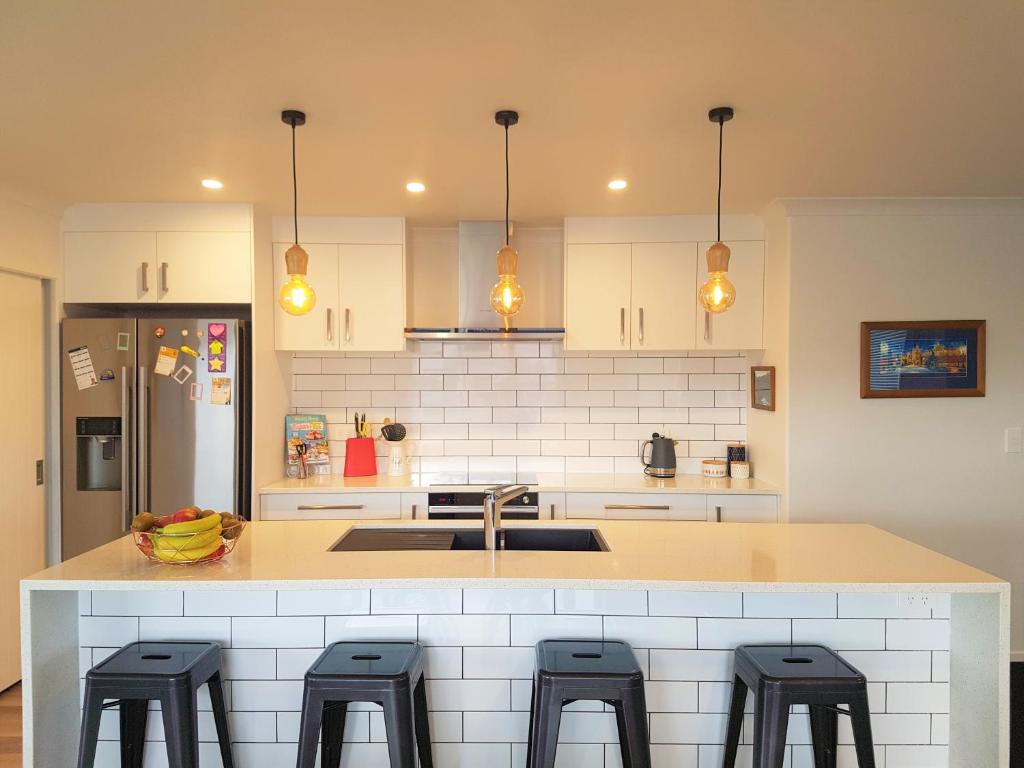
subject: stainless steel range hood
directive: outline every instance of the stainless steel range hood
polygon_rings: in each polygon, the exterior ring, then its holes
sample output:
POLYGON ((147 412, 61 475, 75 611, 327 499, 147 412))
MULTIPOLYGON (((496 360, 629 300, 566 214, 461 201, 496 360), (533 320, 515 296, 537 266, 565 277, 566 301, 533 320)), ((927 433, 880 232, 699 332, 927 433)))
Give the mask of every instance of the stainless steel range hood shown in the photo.
MULTIPOLYGON (((452 339, 484 341, 518 339, 540 340, 563 339, 565 329, 560 327, 551 328, 515 327, 515 317, 511 318, 512 328, 505 330, 500 318, 489 306, 489 292, 496 281, 495 258, 498 250, 505 242, 503 222, 469 221, 458 223, 459 289, 458 325, 454 327, 435 328, 417 327, 406 329, 406 338, 424 340, 452 339)), ((524 285, 528 302, 530 299, 529 285, 524 285)))

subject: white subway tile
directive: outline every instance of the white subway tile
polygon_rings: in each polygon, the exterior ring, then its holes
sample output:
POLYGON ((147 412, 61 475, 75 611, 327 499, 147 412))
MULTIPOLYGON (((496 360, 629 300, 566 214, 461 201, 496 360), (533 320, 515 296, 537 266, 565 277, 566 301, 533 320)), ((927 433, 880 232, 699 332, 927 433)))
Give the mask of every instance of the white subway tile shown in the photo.
MULTIPOLYGON (((565 469, 565 457, 546 456, 535 457, 529 456, 523 456, 517 458, 517 470, 520 475, 532 473, 564 473, 565 469)), ((519 477, 519 482, 536 482, 536 479, 531 479, 519 477)))
POLYGON ((741 644, 784 643, 790 642, 791 632, 791 621, 784 619, 742 619, 720 618, 700 618, 698 622, 697 630, 698 636, 698 647, 704 649, 732 649, 741 644))
MULTIPOLYGON (((874 744, 885 744, 887 753, 892 749, 892 745, 925 745, 929 743, 931 735, 931 714, 894 714, 871 712, 872 733, 874 744)), ((839 727, 839 744, 853 744, 853 739, 848 718, 840 718, 839 727)))
POLYGON ((639 454, 639 442, 635 440, 591 440, 589 450, 591 456, 604 456, 637 457, 639 454))
POLYGON ((663 713, 653 712, 650 717, 650 737, 652 743, 695 744, 711 744, 724 742, 724 738, 727 719, 727 715, 715 713, 663 713))
POLYGON ((847 650, 842 653, 843 658, 855 667, 871 681, 878 682, 924 682, 932 680, 932 654, 928 651, 867 651, 847 650))
POLYGON ((491 357, 491 348, 488 344, 475 341, 445 341, 443 344, 443 357, 456 357, 460 358, 481 357, 491 357))
POLYGON ((469 480, 470 484, 501 483, 505 482, 516 473, 517 457, 470 456, 468 460, 469 480))
POLYGON ((611 407, 615 406, 615 392, 611 390, 586 390, 584 391, 568 391, 564 393, 565 397, 565 406, 570 408, 579 407, 611 407))
POLYGON ((399 407, 416 407, 420 406, 420 393, 417 391, 373 391, 371 401, 372 407, 376 408, 381 407, 386 407, 390 408, 399 407))
POLYGON ((456 614, 462 612, 462 589, 374 588, 371 594, 372 614, 456 614))
POLYGON ((949 737, 950 719, 948 714, 934 714, 932 717, 932 722, 931 743, 937 745, 947 745, 949 742, 949 737))
POLYGON ((498 390, 540 390, 540 377, 536 374, 497 374, 492 377, 492 388, 498 390))
POLYGON ((604 616, 604 631, 606 639, 617 639, 626 641, 635 648, 696 648, 697 640, 697 620, 693 618, 604 616))
POLYGON ((281 680, 302 680, 306 673, 323 651, 323 648, 281 648, 276 651, 277 666, 276 671, 276 679, 281 680))
POLYGON ((464 738, 466 742, 508 743, 515 742, 526 742, 528 733, 530 715, 526 712, 480 712, 467 710, 464 714, 465 733, 464 738))
POLYGON ((585 440, 546 440, 541 442, 541 454, 547 456, 587 456, 589 453, 589 442, 585 440))
POLYGON ((683 407, 687 408, 704 407, 712 407, 716 405, 715 398, 716 393, 709 391, 664 391, 664 407, 683 407))
POLYGON ((223 617, 140 617, 139 622, 139 639, 158 641, 176 640, 191 641, 209 641, 221 643, 223 647, 232 647, 231 618, 223 617))
POLYGON ((738 374, 742 376, 748 375, 749 371, 746 357, 736 357, 734 358, 715 358, 714 371, 717 374, 738 374))
POLYGON ((638 408, 590 408, 590 420, 594 423, 636 423, 638 420, 638 408))
POLYGON ((417 374, 419 371, 419 364, 417 358, 375 358, 370 361, 370 372, 373 374, 417 374))
POLYGON ((570 473, 593 474, 613 474, 615 470, 614 462, 614 458, 610 457, 566 457, 565 462, 565 472, 570 473))
POLYGON ((621 616, 643 616, 647 614, 647 592, 643 590, 597 590, 557 589, 555 593, 555 612, 562 614, 583 614, 621 616))
POLYGON ((470 679, 474 678, 499 679, 513 679, 530 680, 533 676, 535 665, 535 649, 529 646, 524 647, 466 647, 462 649, 463 667, 463 677, 470 679))
POLYGON ((690 421, 694 423, 719 424, 736 424, 740 423, 740 408, 691 408, 689 414, 690 421))
POLYGON ((471 407, 493 407, 497 408, 512 407, 516 406, 517 402, 516 391, 503 391, 481 390, 468 392, 468 405, 471 407))
POLYGON ((565 361, 565 370, 566 374, 611 374, 614 370, 614 363, 612 358, 586 357, 588 358, 567 358, 565 361))
POLYGON ((88 590, 81 590, 78 592, 79 614, 80 616, 91 615, 92 611, 92 592, 88 590))
POLYGON ((661 390, 665 391, 674 390, 686 390, 690 388, 688 384, 688 376, 685 374, 640 374, 638 377, 637 387, 641 390, 661 390))
POLYGON ((397 408, 395 411, 395 420, 401 423, 409 422, 423 424, 434 424, 443 422, 446 409, 438 408, 397 408))
POLYGON ((491 455, 491 440, 449 440, 444 442, 444 454, 450 456, 484 456, 491 455))
POLYGON ((456 374, 454 375, 444 375, 443 380, 443 388, 446 390, 459 390, 463 391, 474 390, 487 390, 491 388, 491 379, 490 375, 476 374, 456 374))
POLYGON ((292 407, 297 408, 320 407, 323 401, 321 392, 317 391, 308 391, 292 390, 290 398, 290 403, 292 407))
POLYGON ((904 603, 900 593, 841 593, 839 597, 839 618, 931 618, 931 609, 922 604, 911 606, 904 603))
POLYGON ((554 591, 550 589, 508 589, 468 588, 463 591, 464 609, 467 614, 528 614, 532 613, 549 614, 554 613, 554 591))
POLYGON ((324 647, 324 618, 320 616, 315 617, 236 617, 231 619, 232 631, 232 647, 247 648, 301 648, 324 647))
POLYGON ((745 593, 743 597, 743 617, 778 618, 836 618, 837 595, 833 593, 745 593))
POLYGON ((587 390, 589 385, 588 376, 584 374, 542 374, 540 377, 540 389, 545 390, 572 391, 587 390))
POLYGON ((424 649, 425 673, 426 679, 437 679, 441 678, 452 679, 459 679, 463 677, 462 670, 462 663, 463 651, 461 647, 430 647, 424 649))
POLYGON ((662 681, 646 681, 645 686, 645 693, 648 712, 698 712, 698 684, 694 682, 662 681))
POLYGON ((577 639, 602 639, 603 635, 602 620, 601 616, 545 615, 512 615, 511 620, 511 646, 532 646, 544 639, 572 638, 577 639))
POLYGON ((293 374, 320 374, 322 371, 322 358, 306 358, 293 356, 291 369, 293 374))
POLYGON ((559 742, 572 743, 618 743, 618 734, 614 714, 610 712, 585 712, 563 711, 559 732, 559 742))
POLYGON ((233 681, 232 686, 232 709, 239 711, 301 711, 303 682, 299 680, 279 680, 277 681, 233 681))
POLYGON ((735 390, 740 388, 740 378, 738 374, 726 373, 721 374, 689 374, 689 389, 694 390, 735 390))
POLYGON ((498 407, 493 409, 493 421, 497 423, 539 423, 541 420, 541 409, 536 407, 498 407))
POLYGON ((516 397, 516 405, 523 407, 565 407, 565 392, 541 390, 536 391, 528 390, 520 390, 515 393, 516 397))
POLYGON ((452 680, 440 679, 431 681, 426 687, 428 704, 428 709, 432 711, 509 711, 511 705, 510 680, 452 680))
POLYGON ((618 440, 621 439, 631 439, 640 440, 649 439, 653 432, 659 432, 663 431, 663 425, 659 423, 641 423, 637 424, 614 424, 614 438, 618 440))
POLYGON ((345 375, 345 389, 350 390, 390 390, 395 388, 394 375, 378 375, 372 374, 368 375, 350 374, 345 375))
POLYGON ((433 753, 435 768, 480 768, 484 765, 488 768, 511 768, 510 744, 460 743, 438 743, 433 746, 433 753))
POLYGON ((535 341, 496 341, 491 343, 491 353, 493 357, 537 357, 539 354, 539 343, 535 341))
POLYGON ((468 473, 468 457, 423 457, 420 462, 420 470, 424 473, 468 473))
POLYGON ((465 359, 453 358, 426 358, 420 360, 419 368, 421 374, 466 374, 468 371, 468 361, 465 359))
POLYGON ((422 424, 421 429, 421 437, 424 439, 436 439, 440 440, 449 439, 468 439, 468 426, 464 424, 446 424, 438 423, 436 424, 422 424))
POLYGON ((140 639, 139 634, 139 625, 140 619, 136 617, 110 617, 84 616, 79 618, 79 641, 82 646, 97 646, 117 648, 140 639))
POLYGON ((588 408, 581 407, 571 408, 542 408, 541 415, 541 422, 546 423, 587 423, 590 419, 590 412, 588 408))
POLYGON ((887 745, 885 751, 886 758, 884 764, 885 768, 933 768, 938 767, 943 768, 949 765, 949 746, 931 745, 887 745))
POLYGON ((468 360, 468 374, 511 374, 516 372, 516 361, 512 358, 480 358, 468 360))
MULTIPOLYGON (((589 377, 589 390, 637 390, 637 374, 591 374, 589 377)), ((637 359, 631 359, 635 362, 637 359)))
POLYGON ((516 426, 513 424, 469 424, 469 438, 474 439, 503 440, 511 440, 516 438, 516 426))
POLYGON ((419 641, 425 645, 452 646, 500 646, 509 644, 509 616, 505 615, 420 615, 419 620, 419 641))
POLYGON ((534 440, 494 440, 492 446, 492 453, 497 456, 517 456, 521 455, 532 456, 540 455, 540 441, 534 440))
MULTIPOLYGON (((531 424, 521 423, 517 425, 517 438, 522 439, 562 439, 565 435, 565 425, 548 423, 542 424, 531 424)), ((544 409, 545 412, 550 409, 544 409)))
POLYGON ((380 614, 370 616, 350 616, 326 617, 325 638, 326 643, 357 640, 381 640, 414 641, 417 636, 417 623, 416 616, 410 615, 384 616, 380 614))
POLYGON ((704 357, 673 358, 664 359, 664 373, 671 374, 712 373, 714 370, 714 358, 704 357))
POLYGON ((92 593, 91 612, 93 616, 183 616, 183 593, 179 591, 119 591, 97 590, 92 593))
POLYGON ((664 393, 660 391, 648 390, 637 390, 635 391, 615 391, 613 401, 611 404, 617 407, 628 407, 659 408, 664 406, 664 393))
POLYGON ((932 659, 932 680, 938 682, 948 682, 950 679, 950 653, 947 651, 931 651, 932 659))
POLYGON ((689 408, 674 408, 639 408, 639 421, 652 423, 657 422, 663 422, 678 424, 686 424, 689 420, 689 408))
POLYGON ((948 683, 909 683, 891 682, 886 685, 886 711, 890 713, 949 713, 950 687, 948 683))
POLYGON ((649 591, 649 614, 653 616, 731 617, 742 617, 743 599, 742 593, 718 592, 649 591))
POLYGON ((223 668, 225 679, 234 680, 245 680, 276 679, 276 652, 272 649, 239 649, 231 648, 222 650, 223 668))
MULTIPOLYGON (((346 744, 342 751, 343 761, 351 759, 346 749, 369 741, 370 731, 369 724, 371 713, 357 710, 358 705, 350 705, 346 715, 343 739, 346 744)), ((285 711, 276 713, 277 717, 277 737, 280 742, 296 743, 299 735, 301 712, 285 711)))
POLYGON ((184 614, 190 616, 275 616, 277 607, 277 593, 273 591, 197 591, 191 590, 184 595, 184 614))
POLYGON ((322 359, 322 372, 325 374, 370 374, 370 362, 369 358, 326 357, 322 359))
POLYGON ((492 421, 492 408, 468 408, 444 408, 444 421, 447 423, 486 423, 492 421))
POLYGON ((560 358, 519 358, 516 362, 516 372, 519 374, 560 374, 564 372, 564 360, 560 358))
POLYGON ((321 590, 282 590, 278 592, 277 614, 281 616, 308 615, 340 615, 365 614, 369 612, 370 602, 370 591, 366 589, 325 589, 321 590))
POLYGON ((884 620, 864 619, 793 619, 793 642, 822 644, 839 651, 854 650, 882 650, 886 648, 885 631, 885 624, 884 620))
POLYGON ((886 620, 886 648, 893 650, 935 650, 940 651, 949 649, 949 620, 923 620, 907 619, 905 620, 886 620))
POLYGON ((323 405, 332 408, 369 408, 372 404, 372 393, 367 391, 335 391, 335 392, 323 392, 323 405))
POLYGON ((614 438, 615 425, 609 424, 567 424, 565 427, 565 439, 610 440, 614 438))
POLYGON ((617 374, 659 374, 663 372, 664 366, 664 359, 659 357, 651 357, 649 358, 614 358, 614 372, 617 374))

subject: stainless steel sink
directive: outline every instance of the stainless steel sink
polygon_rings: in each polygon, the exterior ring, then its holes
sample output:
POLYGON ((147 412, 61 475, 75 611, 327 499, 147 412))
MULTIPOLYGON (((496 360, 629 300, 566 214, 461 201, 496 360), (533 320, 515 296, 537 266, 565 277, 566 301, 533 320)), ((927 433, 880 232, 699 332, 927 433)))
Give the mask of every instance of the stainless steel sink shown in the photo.
MULTIPOLYGON (((415 528, 355 527, 348 532, 331 547, 329 551, 484 550, 484 533, 481 529, 465 528, 444 529, 438 528, 415 528)), ((516 526, 500 530, 496 534, 498 549, 513 551, 583 551, 606 552, 610 550, 599 531, 593 528, 569 528, 523 527, 516 526)))

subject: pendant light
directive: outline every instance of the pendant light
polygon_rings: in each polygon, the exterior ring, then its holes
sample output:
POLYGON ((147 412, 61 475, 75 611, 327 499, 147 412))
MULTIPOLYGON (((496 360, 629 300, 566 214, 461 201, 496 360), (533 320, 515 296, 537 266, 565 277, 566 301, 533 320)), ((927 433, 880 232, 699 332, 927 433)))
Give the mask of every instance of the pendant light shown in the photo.
POLYGON ((285 253, 286 271, 289 278, 279 291, 279 304, 284 311, 291 315, 304 315, 311 311, 316 303, 316 293, 306 280, 309 257, 307 252, 299 245, 297 219, 297 185, 295 128, 306 123, 306 113, 296 110, 286 110, 281 113, 281 118, 284 123, 291 126, 292 152, 294 243, 285 253))
POLYGON ((729 266, 730 250, 721 240, 721 200, 723 128, 725 122, 733 118, 734 112, 732 108, 724 106, 711 109, 708 114, 710 121, 719 125, 718 181, 717 206, 717 229, 716 242, 708 248, 706 258, 709 278, 698 290, 698 298, 705 311, 712 313, 722 313, 732 306, 736 298, 736 288, 725 276, 729 266))
POLYGON ((490 304, 493 310, 502 317, 505 330, 509 330, 509 318, 518 313, 525 298, 523 290, 517 281, 518 255, 516 251, 510 244, 509 199, 510 195, 509 174, 509 156, 508 131, 511 126, 518 123, 519 117, 517 111, 503 110, 495 113, 495 122, 505 128, 505 245, 497 252, 497 267, 498 281, 490 291, 490 304))

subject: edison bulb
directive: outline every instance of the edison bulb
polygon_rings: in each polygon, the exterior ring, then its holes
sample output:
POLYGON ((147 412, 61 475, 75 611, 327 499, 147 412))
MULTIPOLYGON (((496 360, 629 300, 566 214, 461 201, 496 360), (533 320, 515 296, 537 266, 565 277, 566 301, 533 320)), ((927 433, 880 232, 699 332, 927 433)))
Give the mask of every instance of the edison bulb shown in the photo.
POLYGON ((523 289, 518 283, 514 274, 510 275, 500 275, 498 281, 490 291, 490 305, 495 312, 506 318, 518 313, 525 298, 523 289))
POLYGON ((288 280, 281 288, 279 294, 279 304, 285 312, 291 315, 304 315, 311 311, 316 303, 316 294, 312 287, 307 283, 303 274, 290 274, 288 280))
POLYGON ((717 271, 711 273, 708 280, 698 289, 698 299, 705 310, 712 313, 722 313, 732 306, 736 298, 736 290, 734 285, 729 281, 724 272, 717 271))

